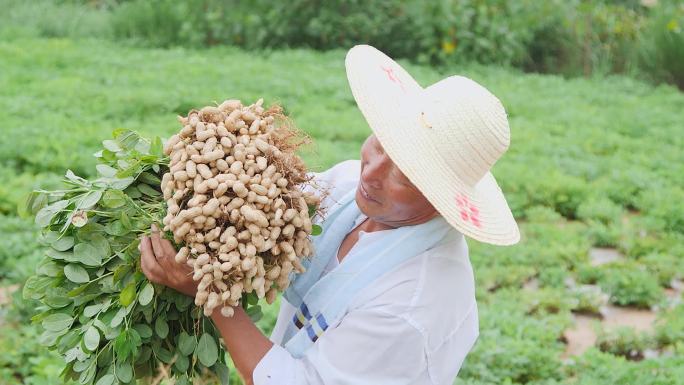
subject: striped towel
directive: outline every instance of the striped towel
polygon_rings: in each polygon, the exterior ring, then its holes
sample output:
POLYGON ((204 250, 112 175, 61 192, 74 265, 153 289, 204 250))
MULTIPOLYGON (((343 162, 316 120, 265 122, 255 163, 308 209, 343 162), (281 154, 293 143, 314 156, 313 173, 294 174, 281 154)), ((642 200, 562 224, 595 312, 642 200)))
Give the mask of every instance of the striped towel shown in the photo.
POLYGON ((382 242, 372 242, 362 249, 354 248, 345 256, 344 262, 322 278, 323 270, 332 258, 337 258, 338 247, 352 229, 360 211, 355 201, 356 188, 352 188, 339 202, 329 209, 329 214, 322 224, 323 231, 321 235, 313 237, 315 254, 312 258, 303 262, 307 271, 296 276, 284 294, 287 301, 298 309, 292 320, 288 325, 283 338, 283 346, 297 359, 322 336, 330 325, 336 323, 347 313, 350 302, 363 289, 379 277, 407 260, 424 252, 440 243, 453 228, 440 216, 422 224, 401 227, 388 231, 382 242))

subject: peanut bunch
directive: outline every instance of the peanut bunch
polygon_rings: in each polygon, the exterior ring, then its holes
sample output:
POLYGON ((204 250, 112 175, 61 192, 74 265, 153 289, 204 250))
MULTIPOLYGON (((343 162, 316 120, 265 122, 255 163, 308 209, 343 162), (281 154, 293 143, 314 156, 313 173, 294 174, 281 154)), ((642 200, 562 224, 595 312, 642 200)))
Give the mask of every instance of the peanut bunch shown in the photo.
POLYGON ((320 200, 314 193, 301 191, 307 182, 306 168, 295 152, 300 144, 293 140, 299 135, 287 122, 279 106, 264 110, 262 98, 246 107, 238 100, 228 100, 216 107, 205 107, 200 110, 191 110, 186 117, 178 117, 183 128, 165 143, 164 151, 170 158, 169 172, 163 175, 161 186, 168 212, 163 220, 164 230, 172 232, 175 243, 182 245, 175 258, 177 263, 185 263, 193 268, 193 280, 199 281, 195 304, 202 307, 206 316, 219 307, 226 318, 233 315, 232 307, 239 304, 243 292, 254 292, 270 304, 274 301, 278 290, 284 291, 288 285, 291 271, 304 272, 301 259, 313 255, 309 236, 312 232, 311 213, 317 210, 320 200))

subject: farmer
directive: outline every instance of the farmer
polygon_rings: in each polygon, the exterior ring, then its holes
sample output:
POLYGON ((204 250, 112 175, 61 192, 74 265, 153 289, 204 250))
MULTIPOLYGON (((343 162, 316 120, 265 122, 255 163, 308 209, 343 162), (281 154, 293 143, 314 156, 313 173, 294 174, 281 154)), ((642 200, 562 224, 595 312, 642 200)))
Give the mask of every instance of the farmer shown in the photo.
MULTIPOLYGON (((477 83, 461 76, 451 76, 423 89, 401 66, 378 50, 365 44, 351 48, 346 57, 347 75, 354 97, 373 132, 361 147, 360 161, 345 161, 314 177, 316 182, 331 189, 322 204, 326 211, 321 235, 314 237, 315 256, 304 263, 308 271, 296 276, 283 296, 277 322, 270 339, 264 336, 240 307, 235 307, 235 316, 226 319, 216 310, 212 317, 237 368, 247 383, 288 385, 323 384, 451 384, 479 334, 473 274, 464 235, 494 245, 510 245, 519 242, 519 230, 501 191, 489 170, 509 146, 510 137, 506 114, 499 100, 477 83)), ((194 297, 197 283, 191 280, 189 267, 174 263, 175 250, 154 228, 151 237, 142 238, 142 268, 149 279, 194 297)))

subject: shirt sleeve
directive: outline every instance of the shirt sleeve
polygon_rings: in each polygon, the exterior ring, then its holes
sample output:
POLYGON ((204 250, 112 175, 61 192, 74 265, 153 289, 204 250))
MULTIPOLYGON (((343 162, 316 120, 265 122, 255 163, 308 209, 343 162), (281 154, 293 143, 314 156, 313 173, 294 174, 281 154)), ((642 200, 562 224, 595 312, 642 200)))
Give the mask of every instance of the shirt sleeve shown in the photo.
POLYGON ((361 309, 350 312, 335 329, 330 329, 300 358, 295 358, 282 346, 274 344, 258 364, 253 373, 254 385, 310 385, 377 384, 400 385, 415 383, 417 376, 426 370, 425 342, 422 333, 401 317, 389 313, 380 308, 361 309))
POLYGON ((432 352, 428 356, 428 371, 432 379, 442 379, 442 381, 437 380, 436 383, 452 383, 457 376, 466 357, 475 344, 479 335, 479 326, 477 306, 474 302, 463 321, 453 333, 445 339, 440 348, 432 352))

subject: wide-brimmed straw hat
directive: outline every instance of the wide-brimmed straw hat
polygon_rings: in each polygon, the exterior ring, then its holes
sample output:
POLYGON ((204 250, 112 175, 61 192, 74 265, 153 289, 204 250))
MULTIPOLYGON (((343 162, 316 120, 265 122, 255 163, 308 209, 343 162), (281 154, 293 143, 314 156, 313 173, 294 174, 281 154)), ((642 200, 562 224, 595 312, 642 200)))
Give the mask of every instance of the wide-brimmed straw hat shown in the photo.
POLYGON ((505 198, 490 169, 509 147, 510 133, 506 112, 500 101, 484 87, 472 80, 461 76, 450 76, 423 89, 399 64, 383 53, 370 45, 357 45, 348 51, 345 62, 348 79, 354 98, 372 130, 390 158, 447 221, 460 232, 479 241, 497 245, 513 245, 521 239, 519 229, 505 198))

